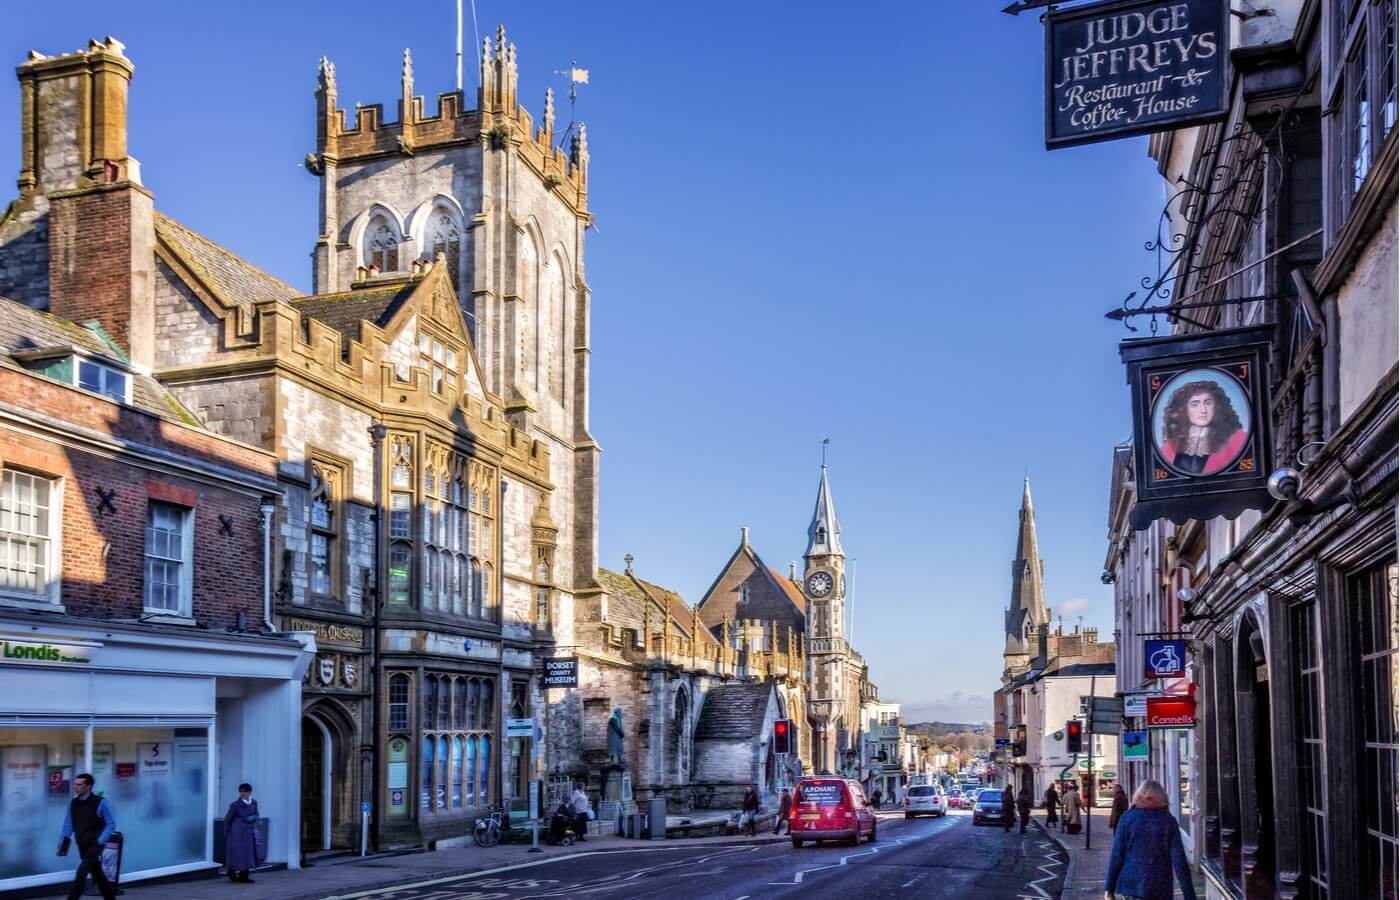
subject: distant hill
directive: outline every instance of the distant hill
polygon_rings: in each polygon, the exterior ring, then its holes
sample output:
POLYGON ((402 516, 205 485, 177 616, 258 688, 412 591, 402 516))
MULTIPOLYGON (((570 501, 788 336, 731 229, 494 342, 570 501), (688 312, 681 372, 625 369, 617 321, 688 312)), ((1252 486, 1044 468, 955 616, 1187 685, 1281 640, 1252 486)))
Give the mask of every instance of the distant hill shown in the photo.
POLYGON ((906 726, 907 730, 931 736, 939 736, 949 734, 975 733, 979 729, 990 731, 991 727, 990 723, 948 723, 935 721, 912 724, 906 726))

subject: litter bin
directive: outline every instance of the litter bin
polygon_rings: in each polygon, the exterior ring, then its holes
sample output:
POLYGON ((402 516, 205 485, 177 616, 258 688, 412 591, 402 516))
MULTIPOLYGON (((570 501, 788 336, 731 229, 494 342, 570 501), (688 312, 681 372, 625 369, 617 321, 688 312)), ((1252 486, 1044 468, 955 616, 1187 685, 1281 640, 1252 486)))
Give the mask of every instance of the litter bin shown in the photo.
POLYGON ((667 802, 665 798, 655 798, 648 801, 647 824, 646 838, 652 840, 664 840, 666 836, 666 824, 667 802))

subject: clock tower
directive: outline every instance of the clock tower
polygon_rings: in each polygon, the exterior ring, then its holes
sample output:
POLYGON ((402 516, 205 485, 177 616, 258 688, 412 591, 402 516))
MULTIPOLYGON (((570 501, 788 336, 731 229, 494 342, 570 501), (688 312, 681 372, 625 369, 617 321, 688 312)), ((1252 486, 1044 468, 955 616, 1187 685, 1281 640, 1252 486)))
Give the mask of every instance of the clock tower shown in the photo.
POLYGON ((803 587, 807 600, 807 637, 814 639, 844 639, 845 584, 845 559, 840 540, 840 527, 831 495, 825 464, 821 470, 818 496, 813 518, 808 531, 809 542, 804 556, 805 560, 803 587))
POLYGON ((809 526, 803 583, 806 606, 806 618, 809 700, 809 718, 812 723, 812 759, 817 772, 846 774, 858 739, 860 693, 858 660, 846 639, 846 559, 841 543, 841 533, 827 476, 826 465, 822 466, 815 512, 809 526))

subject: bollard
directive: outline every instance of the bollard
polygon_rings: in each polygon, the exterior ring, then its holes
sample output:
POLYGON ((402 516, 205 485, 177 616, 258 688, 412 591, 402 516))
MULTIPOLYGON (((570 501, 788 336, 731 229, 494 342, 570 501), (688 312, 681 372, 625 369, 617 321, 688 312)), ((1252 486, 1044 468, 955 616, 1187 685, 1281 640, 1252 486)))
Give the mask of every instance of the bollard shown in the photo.
POLYGON ((360 856, 363 858, 367 855, 369 830, 370 810, 370 802, 362 802, 361 807, 361 815, 362 819, 360 856))

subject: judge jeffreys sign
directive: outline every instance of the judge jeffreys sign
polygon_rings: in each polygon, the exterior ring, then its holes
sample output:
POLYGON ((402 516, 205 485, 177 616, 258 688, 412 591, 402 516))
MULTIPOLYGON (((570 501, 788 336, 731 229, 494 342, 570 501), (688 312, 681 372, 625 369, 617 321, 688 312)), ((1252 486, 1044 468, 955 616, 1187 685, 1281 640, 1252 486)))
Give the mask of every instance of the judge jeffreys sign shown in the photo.
POLYGON ((1117 0, 1048 13, 1046 20, 1046 145, 1053 148, 1129 136, 1222 118, 1227 105, 1228 0, 1117 0))

